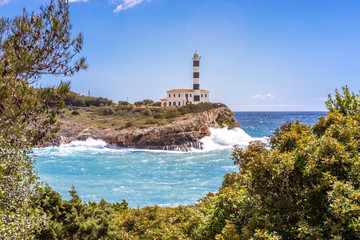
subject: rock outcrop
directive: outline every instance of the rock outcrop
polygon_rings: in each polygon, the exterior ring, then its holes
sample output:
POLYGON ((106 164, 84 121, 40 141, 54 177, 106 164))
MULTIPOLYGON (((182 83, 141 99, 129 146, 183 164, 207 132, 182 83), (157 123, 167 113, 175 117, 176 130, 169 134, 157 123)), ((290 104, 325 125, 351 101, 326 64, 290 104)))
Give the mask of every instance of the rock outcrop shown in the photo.
POLYGON ((114 144, 120 147, 129 147, 155 149, 163 149, 172 150, 176 149, 185 151, 192 147, 195 148, 202 148, 200 140, 201 139, 206 136, 210 136, 210 128, 218 128, 227 127, 231 128, 236 127, 240 127, 230 109, 226 107, 220 107, 192 115, 185 119, 176 121, 166 126, 151 127, 146 129, 113 131, 106 130, 82 129, 75 125, 63 125, 60 131, 55 139, 46 145, 59 145, 64 143, 68 143, 74 140, 85 140, 88 138, 101 139, 109 143, 114 144))

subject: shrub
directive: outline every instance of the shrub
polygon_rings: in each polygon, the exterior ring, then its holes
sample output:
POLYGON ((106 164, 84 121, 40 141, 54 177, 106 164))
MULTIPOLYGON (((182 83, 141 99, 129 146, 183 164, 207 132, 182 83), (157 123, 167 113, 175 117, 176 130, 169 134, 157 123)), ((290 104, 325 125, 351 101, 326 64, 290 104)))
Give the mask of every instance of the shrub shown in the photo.
POLYGON ((72 113, 70 114, 75 115, 79 115, 81 114, 77 111, 72 111, 72 113))
POLYGON ((149 105, 154 103, 154 101, 150 99, 145 99, 142 101, 145 106, 149 105))
POLYGON ((360 127, 360 112, 355 109, 359 95, 350 95, 345 87, 343 96, 336 91, 336 100, 328 102, 329 111, 326 117, 320 117, 318 122, 312 128, 297 121, 285 124, 276 130, 274 135, 270 137, 270 146, 258 141, 254 141, 245 149, 235 147, 233 153, 233 160, 239 167, 239 173, 227 175, 219 192, 202 200, 201 206, 205 214, 204 221, 197 232, 201 238, 210 239, 216 237, 225 238, 229 229, 233 235, 239 235, 239 239, 359 239, 360 223, 360 143, 359 139, 360 127))
POLYGON ((170 118, 174 118, 180 116, 180 114, 178 110, 176 109, 172 109, 165 112, 165 118, 170 119, 170 118))
POLYGON ((150 106, 159 107, 161 106, 161 102, 157 102, 150 104, 150 106))
POLYGON ((152 114, 152 111, 149 109, 145 109, 143 112, 143 114, 144 116, 148 116, 152 114))
POLYGON ((129 105, 129 102, 125 101, 118 101, 118 105, 125 106, 129 105))
POLYGON ((112 115, 114 114, 114 110, 112 108, 108 107, 102 107, 104 108, 100 108, 99 111, 99 115, 102 116, 107 116, 112 115))
POLYGON ((132 127, 133 126, 132 122, 127 122, 124 127, 127 128, 132 127))
POLYGON ((155 119, 164 119, 165 117, 165 115, 161 113, 156 113, 158 114, 154 114, 153 117, 155 119))
POLYGON ((144 105, 143 101, 136 101, 138 102, 134 102, 134 105, 137 107, 143 106, 144 105))

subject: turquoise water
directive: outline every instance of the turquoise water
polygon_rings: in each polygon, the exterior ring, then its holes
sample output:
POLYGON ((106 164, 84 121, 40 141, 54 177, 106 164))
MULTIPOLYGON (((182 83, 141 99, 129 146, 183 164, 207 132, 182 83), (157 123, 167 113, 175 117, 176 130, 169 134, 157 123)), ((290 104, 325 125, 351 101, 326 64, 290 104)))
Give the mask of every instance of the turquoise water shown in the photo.
POLYGON ((126 200, 131 207, 152 205, 156 204, 160 206, 172 206, 192 204, 208 192, 216 192, 220 186, 224 175, 237 170, 231 159, 232 146, 237 144, 245 148, 250 141, 257 139, 266 142, 266 136, 270 134, 283 122, 298 119, 307 124, 314 124, 318 117, 326 113, 320 112, 283 113, 235 112, 235 116, 243 128, 234 130, 218 129, 212 129, 212 136, 204 138, 204 150, 195 150, 191 152, 148 151, 150 150, 121 149, 108 145, 102 141, 89 139, 83 142, 77 141, 58 147, 40 148, 33 151, 38 158, 37 166, 40 179, 46 182, 66 199, 69 199, 68 191, 73 184, 84 201, 98 201, 103 198, 111 202, 126 200))

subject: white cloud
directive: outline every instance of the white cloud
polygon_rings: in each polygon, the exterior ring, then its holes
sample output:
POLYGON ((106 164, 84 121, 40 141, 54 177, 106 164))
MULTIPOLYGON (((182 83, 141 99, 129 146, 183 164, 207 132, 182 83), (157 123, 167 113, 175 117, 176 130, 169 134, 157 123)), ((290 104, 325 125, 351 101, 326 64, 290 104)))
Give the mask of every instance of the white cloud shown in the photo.
MULTIPOLYGON (((112 3, 120 2, 117 7, 112 11, 116 13, 118 12, 123 11, 124 11, 128 9, 132 8, 137 5, 143 2, 145 0, 116 0, 111 2, 114 2, 112 3)), ((146 0, 149 1, 151 0, 146 0)))
POLYGON ((87 2, 89 0, 69 0, 69 2, 87 2))
POLYGON ((12 0, 0 0, 0 5, 3 5, 8 3, 12 0))
POLYGON ((259 99, 275 99, 275 96, 273 94, 269 93, 264 95, 259 94, 252 96, 252 98, 259 99))

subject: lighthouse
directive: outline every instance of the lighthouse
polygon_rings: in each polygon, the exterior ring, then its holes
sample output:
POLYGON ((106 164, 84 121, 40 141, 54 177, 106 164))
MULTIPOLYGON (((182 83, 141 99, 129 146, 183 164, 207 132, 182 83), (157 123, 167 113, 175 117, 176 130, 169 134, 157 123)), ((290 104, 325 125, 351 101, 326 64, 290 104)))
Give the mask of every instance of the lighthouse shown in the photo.
POLYGON ((199 70, 200 64, 200 59, 197 49, 194 54, 193 61, 193 84, 194 98, 194 102, 200 102, 200 86, 199 82, 200 74, 199 70))
POLYGON ((161 105, 165 107, 178 107, 185 106, 189 104, 209 103, 209 96, 210 92, 204 89, 200 89, 199 78, 200 57, 196 50, 193 57, 193 89, 183 88, 185 89, 174 89, 167 91, 167 97, 159 100, 161 100, 161 105))

